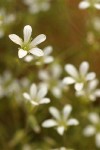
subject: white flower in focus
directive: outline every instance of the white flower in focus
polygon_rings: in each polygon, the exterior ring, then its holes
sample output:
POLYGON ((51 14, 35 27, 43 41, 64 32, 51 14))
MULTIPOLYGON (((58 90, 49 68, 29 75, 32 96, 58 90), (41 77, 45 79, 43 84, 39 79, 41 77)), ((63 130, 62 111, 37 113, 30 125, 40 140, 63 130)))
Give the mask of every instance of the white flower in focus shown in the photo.
POLYGON ((79 3, 79 8, 82 9, 86 9, 90 7, 94 7, 99 10, 100 10, 100 0, 83 0, 83 1, 79 3))
POLYGON ((89 63, 84 61, 85 62, 82 62, 79 68, 79 72, 72 64, 69 64, 65 65, 65 71, 71 76, 66 77, 63 79, 63 83, 67 85, 74 84, 74 87, 76 91, 81 91, 83 88, 85 84, 85 82, 86 84, 88 80, 89 81, 93 80, 96 76, 97 75, 93 72, 88 73, 89 65, 89 63))
POLYGON ((97 147, 100 148, 100 116, 96 113, 92 112, 94 113, 90 113, 88 117, 90 122, 93 123, 88 125, 87 125, 83 131, 84 136, 85 136, 89 137, 95 135, 95 142, 97 147))
POLYGON ((75 126, 79 124, 78 120, 74 118, 69 118, 69 116, 72 110, 72 106, 68 104, 69 105, 65 105, 62 111, 63 112, 59 112, 59 111, 58 109, 54 107, 50 107, 49 110, 49 111, 54 118, 55 119, 51 119, 45 120, 42 124, 42 126, 46 128, 55 127, 57 131, 60 135, 63 135, 65 130, 67 130, 68 126, 73 126, 73 125, 75 126))
POLYGON ((25 93, 27 92, 23 93, 24 98, 27 100, 33 105, 46 104, 50 102, 50 99, 45 97, 47 93, 47 89, 46 86, 41 86, 37 87, 36 84, 33 83, 30 88, 30 89, 29 93, 25 93))
POLYGON ((49 10, 50 6, 50 0, 23 0, 23 1, 28 7, 30 13, 35 14, 40 12, 41 11, 45 11, 49 10))
POLYGON ((23 32, 24 36, 24 40, 23 40, 18 36, 15 34, 10 34, 9 37, 13 42, 19 45, 20 45, 20 47, 18 51, 18 57, 21 58, 25 57, 26 55, 30 53, 34 55, 39 57, 44 55, 43 51, 36 46, 46 40, 46 36, 43 34, 38 35, 35 39, 31 40, 33 39, 31 39, 32 29, 30 25, 26 25, 24 28, 23 32))
POLYGON ((92 100, 90 101, 95 101, 97 97, 100 97, 100 89, 97 89, 97 86, 99 82, 97 79, 95 79, 93 80, 86 84, 88 85, 85 87, 80 91, 76 91, 76 96, 82 96, 86 98, 92 100))

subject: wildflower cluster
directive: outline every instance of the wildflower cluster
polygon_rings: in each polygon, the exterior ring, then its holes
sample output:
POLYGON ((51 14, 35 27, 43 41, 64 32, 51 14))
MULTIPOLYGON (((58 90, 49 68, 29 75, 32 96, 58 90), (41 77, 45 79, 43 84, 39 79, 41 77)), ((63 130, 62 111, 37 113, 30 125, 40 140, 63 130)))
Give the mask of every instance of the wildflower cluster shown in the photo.
MULTIPOLYGON (((100 51, 99 53, 100 46, 99 42, 100 34, 100 25, 99 16, 96 16, 100 7, 100 0, 81 0, 77 6, 78 16, 84 15, 84 19, 77 23, 78 27, 77 29, 73 23, 71 24, 67 22, 67 26, 65 30, 66 20, 74 16, 67 14, 69 6, 71 11, 71 7, 76 7, 70 2, 46 0, 21 0, 20 6, 12 0, 7 0, 7 7, 2 0, 0 8, 0 37, 1 38, 0 56, 0 118, 1 122, 0 127, 0 149, 4 150, 8 149, 15 150, 70 150, 78 149, 89 150, 100 150, 100 112, 99 108, 100 104, 99 100, 100 96, 99 79, 100 81, 99 61, 100 51), (21 30, 23 33, 23 39, 20 35, 21 30), (18 45, 18 48, 12 43, 13 42, 18 45), (84 30, 80 29, 81 23, 84 30), (12 3, 14 7, 10 7, 12 3), (77 34, 81 34, 80 38, 77 34), (61 14, 61 17, 57 13, 61 14), (78 32, 82 30, 84 32, 78 32), (18 52, 18 56, 16 56, 18 52)), ((75 18, 75 22, 79 19, 75 18)))

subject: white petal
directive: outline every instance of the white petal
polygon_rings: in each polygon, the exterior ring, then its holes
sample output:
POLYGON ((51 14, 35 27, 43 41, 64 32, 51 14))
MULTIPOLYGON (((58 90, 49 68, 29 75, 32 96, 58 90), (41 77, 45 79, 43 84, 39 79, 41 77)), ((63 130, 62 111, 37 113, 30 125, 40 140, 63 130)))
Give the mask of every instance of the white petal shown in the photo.
POLYGON ((98 124, 100 120, 99 115, 98 114, 93 112, 94 113, 90 113, 88 117, 90 121, 94 124, 98 124))
POLYGON ((47 128, 52 127, 57 125, 57 122, 56 121, 52 119, 49 119, 47 120, 42 123, 42 127, 43 127, 47 128))
POLYGON ((100 97, 100 89, 97 89, 94 93, 96 97, 100 97))
POLYGON ((91 90, 95 90, 99 82, 96 78, 95 80, 90 81, 88 86, 89 86, 90 91, 91 90))
POLYGON ((95 127, 91 125, 89 125, 83 130, 83 134, 88 137, 94 135, 96 131, 95 127))
POLYGON ((44 63, 48 64, 49 63, 53 62, 54 58, 51 56, 46 57, 44 59, 44 63))
POLYGON ((33 83, 30 88, 30 94, 32 98, 32 99, 36 97, 37 93, 37 88, 36 84, 33 83))
POLYGON ((52 46, 48 46, 43 49, 45 57, 46 55, 47 57, 50 53, 51 55, 52 50, 53 50, 52 46))
POLYGON ((35 106, 39 105, 39 103, 35 101, 32 100, 30 101, 33 106, 35 106))
POLYGON ((75 83, 75 80, 71 77, 65 77, 62 82, 65 84, 71 84, 75 83))
POLYGON ((21 46, 22 44, 22 39, 18 36, 15 34, 10 34, 9 37, 13 42, 21 46))
POLYGON ((23 32, 24 36, 24 42, 29 42, 30 38, 31 38, 32 30, 31 26, 30 25, 26 25, 24 28, 23 32))
POLYGON ((30 49, 32 50, 28 51, 34 55, 38 56, 39 57, 44 55, 43 51, 41 49, 34 47, 36 48, 30 49))
POLYGON ((95 139, 96 145, 99 149, 100 147, 100 133, 97 133, 95 139))
POLYGON ((57 81, 58 77, 59 79, 62 73, 62 68, 60 64, 53 64, 51 68, 51 72, 53 79, 54 77, 57 81))
POLYGON ((27 62, 31 62, 33 60, 33 56, 32 55, 28 55, 23 59, 27 62))
POLYGON ((61 98, 62 94, 61 89, 57 86, 58 87, 53 87, 51 90, 52 94, 57 98, 61 98))
POLYGON ((45 104, 50 103, 50 99, 48 98, 44 98, 40 100, 39 103, 40 104, 45 104))
POLYGON ((40 77, 38 78, 44 81, 48 81, 50 78, 48 72, 45 70, 40 70, 38 76, 40 77))
POLYGON ((45 96, 47 93, 47 88, 44 84, 44 86, 40 86, 39 89, 39 90, 37 94, 37 98, 40 99, 44 97, 45 97, 45 96))
POLYGON ((94 93, 89 95, 89 99, 94 102, 96 99, 96 97, 94 93))
POLYGON ((57 132, 61 135, 65 134, 64 133, 64 126, 61 126, 57 128, 57 132))
POLYGON ((86 77, 87 82, 88 80, 92 80, 96 77, 96 73, 95 72, 91 72, 87 74, 86 77))
POLYGON ((75 90, 77 91, 81 91, 83 88, 84 84, 82 83, 76 83, 75 86, 75 90))
POLYGON ((89 67, 89 63, 84 61, 84 62, 81 63, 79 70, 80 74, 84 76, 87 74, 89 67))
POLYGON ((65 105, 63 109, 63 114, 65 119, 67 119, 68 118, 70 113, 71 113, 72 109, 72 107, 69 103, 68 105, 65 105))
POLYGON ((50 106, 49 111, 54 118, 58 120, 60 119, 60 114, 57 108, 53 107, 51 107, 50 106))
POLYGON ((90 6, 89 2, 85 1, 83 1, 79 3, 79 8, 81 9, 85 9, 89 7, 90 6))
POLYGON ((28 100, 31 100, 31 98, 29 94, 27 93, 23 93, 24 98, 28 100))
POLYGON ((65 64, 65 69, 68 74, 75 78, 77 78, 79 76, 78 73, 77 69, 72 65, 71 64, 67 64, 66 66, 65 64))
POLYGON ((22 58, 27 55, 27 51, 23 50, 24 49, 19 49, 18 53, 18 57, 21 58, 22 58))
POLYGON ((84 96, 85 94, 85 92, 81 90, 82 91, 76 91, 75 95, 79 97, 80 96, 84 96))
POLYGON ((99 10, 100 10, 100 4, 98 3, 97 3, 93 5, 95 6, 94 7, 99 10))
POLYGON ((72 118, 67 121, 67 125, 71 126, 72 125, 78 125, 79 123, 77 119, 72 118))
POLYGON ((31 42, 31 46, 34 46, 32 47, 36 46, 46 40, 46 36, 43 34, 38 35, 34 40, 33 38, 33 41, 31 42))

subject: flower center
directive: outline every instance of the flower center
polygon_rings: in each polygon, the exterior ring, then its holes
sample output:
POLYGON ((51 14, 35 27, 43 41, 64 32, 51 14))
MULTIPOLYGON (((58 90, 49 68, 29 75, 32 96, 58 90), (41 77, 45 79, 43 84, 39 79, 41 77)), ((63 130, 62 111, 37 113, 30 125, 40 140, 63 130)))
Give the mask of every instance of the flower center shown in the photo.
POLYGON ((30 49, 30 43, 23 43, 21 47, 23 50, 29 51, 30 49))

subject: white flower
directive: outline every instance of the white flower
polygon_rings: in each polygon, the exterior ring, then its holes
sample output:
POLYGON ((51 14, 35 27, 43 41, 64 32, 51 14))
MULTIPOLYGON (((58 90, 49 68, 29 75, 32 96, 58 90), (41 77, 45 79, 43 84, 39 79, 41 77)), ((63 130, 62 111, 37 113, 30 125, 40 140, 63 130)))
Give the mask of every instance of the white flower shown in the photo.
POLYGON ((74 125, 75 126, 79 124, 78 120, 74 118, 69 118, 69 116, 72 110, 72 106, 69 104, 67 105, 65 105, 62 111, 63 112, 59 112, 59 110, 58 109, 54 107, 50 107, 49 110, 49 111, 54 118, 55 119, 51 119, 45 120, 42 124, 42 126, 46 128, 52 127, 56 127, 57 132, 61 135, 63 135, 65 130, 69 127, 67 126, 71 126, 74 125))
POLYGON ((87 81, 93 80, 95 78, 96 74, 93 72, 88 73, 89 65, 89 63, 84 61, 85 62, 82 62, 79 68, 79 73, 78 71, 73 65, 69 64, 65 65, 65 70, 70 76, 69 77, 65 77, 63 80, 63 83, 67 85, 74 84, 74 87, 76 91, 81 91, 83 89, 84 85, 87 81))
POLYGON ((44 54, 41 58, 40 56, 37 60, 37 57, 33 57, 33 55, 28 55, 25 57, 24 58, 25 61, 27 62, 31 62, 32 60, 36 60, 36 65, 39 65, 48 64, 52 62, 53 62, 54 59, 53 56, 50 55, 53 49, 52 46, 48 46, 43 49, 44 54))
POLYGON ((43 1, 37 0, 23 0, 24 3, 28 6, 29 10, 30 13, 35 14, 40 12, 41 11, 45 11, 49 10, 50 6, 50 0, 41 0, 43 1))
POLYGON ((41 86, 37 87, 36 84, 33 83, 30 88, 30 89, 29 93, 25 93, 27 92, 23 93, 24 98, 27 100, 33 105, 46 104, 50 102, 50 99, 45 97, 46 93, 47 95, 47 90, 46 86, 41 86))
POLYGON ((42 57, 35 63, 38 65, 44 64, 48 64, 52 62, 53 62, 54 58, 51 56, 50 55, 53 49, 52 46, 48 46, 43 49, 44 53, 43 57, 42 57))
POLYGON ((6 70, 3 74, 4 75, 0 76, 0 96, 1 98, 5 96, 11 96, 12 95, 16 97, 18 96, 20 92, 20 87, 21 89, 19 82, 19 80, 15 78, 14 80, 12 73, 10 71, 6 70))
POLYGON ((93 25, 95 30, 98 31, 100 31, 100 17, 93 17, 92 22, 93 25))
POLYGON ((62 71, 62 67, 58 64, 52 64, 52 66, 46 70, 40 70, 39 73, 39 79, 43 81, 41 82, 46 85, 47 85, 48 88, 56 98, 61 98, 62 94, 63 87, 62 80, 61 82, 60 78, 62 71))
POLYGON ((88 118, 92 124, 87 125, 83 131, 84 136, 90 137, 91 136, 95 135, 95 142, 97 147, 100 148, 100 116, 96 113, 93 112, 89 114, 88 117, 88 118))
POLYGON ((80 91, 76 91, 76 96, 82 96, 91 100, 91 101, 95 101, 97 97, 100 97, 100 89, 96 89, 97 86, 99 82, 97 79, 95 79, 93 80, 88 83, 87 83, 86 87, 85 87, 80 91))
POLYGON ((53 149, 51 150, 75 150, 73 149, 62 147, 53 149))
POLYGON ((13 42, 21 46, 18 51, 18 54, 19 58, 23 58, 25 56, 30 53, 34 55, 39 57, 44 55, 43 51, 37 47, 37 45, 43 42, 44 40, 45 42, 46 36, 43 34, 38 35, 35 39, 31 40, 32 29, 30 25, 26 25, 24 28, 23 32, 24 36, 24 40, 23 40, 18 36, 15 34, 10 34, 9 37, 13 42))
POLYGON ((24 59, 25 62, 31 62, 34 58, 34 56, 29 54, 30 55, 25 56, 24 59))
POLYGON ((100 1, 98 0, 83 0, 83 1, 79 3, 79 8, 81 9, 85 9, 90 7, 94 7, 99 10, 100 10, 100 1))
POLYGON ((15 18, 16 18, 14 14, 6 14, 8 13, 4 10, 6 9, 1 8, 0 11, 0 26, 3 25, 7 25, 13 22, 14 20, 15 22, 15 18))

